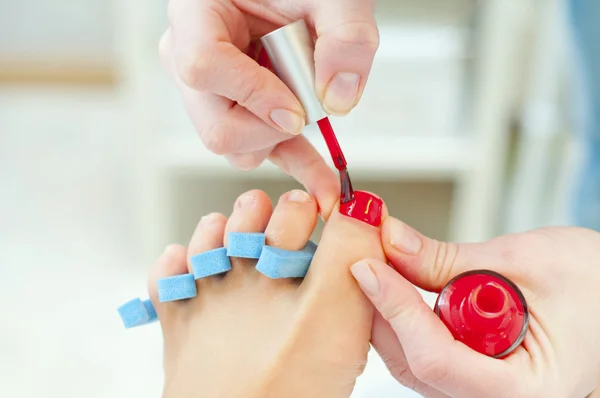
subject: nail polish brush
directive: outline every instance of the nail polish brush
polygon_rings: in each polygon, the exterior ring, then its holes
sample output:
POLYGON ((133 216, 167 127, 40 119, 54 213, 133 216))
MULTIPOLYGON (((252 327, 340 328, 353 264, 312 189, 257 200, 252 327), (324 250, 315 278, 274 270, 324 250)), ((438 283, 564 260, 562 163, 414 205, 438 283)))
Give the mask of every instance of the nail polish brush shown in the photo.
POLYGON ((307 124, 317 124, 325 141, 334 164, 339 173, 341 185, 341 204, 352 202, 355 197, 347 167, 347 163, 328 117, 329 115, 324 109, 316 94, 315 85, 314 42, 304 20, 299 20, 272 32, 262 37, 261 41, 267 54, 270 65, 281 80, 286 84, 299 100, 305 111, 307 124))
MULTIPOLYGON (((479 270, 459 275, 447 284, 438 297, 435 307, 435 312, 450 331, 455 339, 462 342, 476 351, 489 356, 501 358, 510 354, 521 344, 526 333, 528 324, 528 315, 527 304, 522 294, 516 285, 501 275, 487 270, 479 270)), ((305 109, 307 124, 317 124, 323 136, 336 168, 339 172, 341 184, 341 200, 340 213, 374 226, 380 226, 383 201, 374 195, 363 191, 354 191, 348 174, 347 163, 326 112, 316 94, 315 85, 314 43, 304 20, 298 20, 260 38, 268 57, 262 57, 264 61, 292 91, 305 109)))

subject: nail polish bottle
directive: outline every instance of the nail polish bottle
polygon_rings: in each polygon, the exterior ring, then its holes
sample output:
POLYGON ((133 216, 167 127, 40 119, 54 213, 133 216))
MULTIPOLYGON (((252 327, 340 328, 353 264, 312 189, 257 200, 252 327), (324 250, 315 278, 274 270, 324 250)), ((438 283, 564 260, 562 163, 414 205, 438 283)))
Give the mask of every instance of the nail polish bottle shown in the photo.
POLYGON ((286 85, 298 99, 305 111, 307 124, 312 124, 329 116, 317 95, 315 85, 315 64, 314 59, 315 43, 304 20, 300 19, 271 32, 261 37, 261 42, 266 51, 270 66, 276 74, 286 85))
POLYGON ((347 216, 377 227, 381 224, 383 208, 383 201, 375 195, 362 191, 354 191, 349 174, 346 160, 329 119, 329 115, 321 103, 316 92, 315 81, 315 63, 314 59, 315 43, 304 20, 298 20, 267 34, 260 39, 266 53, 259 57, 259 62, 274 72, 299 100, 305 111, 307 124, 317 124, 322 134, 334 164, 339 173, 340 179, 340 212, 347 216))
POLYGON ((498 273, 487 270, 476 270, 461 274, 452 279, 443 289, 437 299, 434 310, 455 338, 476 351, 494 358, 504 358, 514 351, 522 342, 526 334, 528 323, 528 313, 527 304, 522 293, 514 283, 498 273))

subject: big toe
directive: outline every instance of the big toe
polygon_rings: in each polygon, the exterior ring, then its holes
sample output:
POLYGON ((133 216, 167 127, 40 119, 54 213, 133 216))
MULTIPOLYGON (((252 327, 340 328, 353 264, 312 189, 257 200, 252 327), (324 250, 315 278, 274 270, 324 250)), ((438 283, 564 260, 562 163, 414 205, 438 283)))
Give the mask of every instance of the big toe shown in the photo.
MULTIPOLYGON (((306 306, 308 316, 312 319, 311 330, 314 336, 328 336, 338 347, 344 347, 341 354, 346 363, 354 363, 358 370, 366 359, 370 340, 374 308, 363 293, 350 271, 350 267, 358 261, 367 258, 385 259, 381 242, 380 231, 376 218, 366 216, 375 214, 382 218, 387 217, 387 211, 382 201, 375 196, 367 193, 362 193, 358 196, 368 199, 365 203, 355 203, 353 209, 356 213, 348 212, 346 208, 335 207, 326 224, 317 250, 305 279, 299 290, 306 306), (380 206, 379 210, 371 206, 380 206)), ((310 336, 304 336, 308 344, 313 343, 310 336)))
POLYGON ((381 242, 379 225, 382 219, 386 218, 388 214, 387 209, 383 201, 375 195, 367 192, 356 191, 356 203, 336 206, 324 228, 320 242, 319 249, 315 255, 309 276, 319 282, 329 284, 337 280, 354 281, 349 270, 351 265, 364 258, 374 258, 382 260, 385 258, 381 242))

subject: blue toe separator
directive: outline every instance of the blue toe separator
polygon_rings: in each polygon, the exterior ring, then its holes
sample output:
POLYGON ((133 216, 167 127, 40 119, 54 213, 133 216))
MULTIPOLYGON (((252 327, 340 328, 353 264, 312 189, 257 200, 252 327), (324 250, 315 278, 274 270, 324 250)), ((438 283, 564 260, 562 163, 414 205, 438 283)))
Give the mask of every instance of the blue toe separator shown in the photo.
POLYGON ((120 306, 117 310, 120 316, 124 326, 127 329, 144 325, 156 321, 158 318, 155 310, 150 300, 145 300, 143 301, 139 298, 135 298, 120 306))
POLYGON ((290 251, 268 246, 265 246, 255 268, 264 275, 272 279, 287 278, 300 278, 305 277, 317 247, 317 245, 310 240, 305 247, 299 251, 290 251))
POLYGON ((195 278, 193 274, 183 274, 161 279, 158 282, 158 293, 160 302, 167 302, 192 298, 197 295, 195 278))
POLYGON ((266 237, 264 233, 250 233, 228 232, 228 240, 227 255, 230 257, 234 257, 256 259, 260 258, 265 242, 266 237))
MULTIPOLYGON (((191 257, 190 261, 192 265, 193 274, 178 275, 158 280, 158 294, 160 302, 166 302, 193 298, 197 295, 196 284, 194 280, 228 272, 232 269, 230 257, 258 259, 256 269, 266 276, 273 279, 288 278, 304 278, 318 246, 310 240, 301 251, 289 251, 265 245, 265 233, 245 233, 229 232, 228 237, 228 248, 223 247, 205 252, 191 257)), ((158 320, 158 316, 152 303, 149 299, 143 300, 136 298, 120 306, 118 312, 126 329, 144 325, 158 320)))
POLYGON ((149 318, 148 324, 154 322, 158 320, 158 317, 155 309, 151 301, 152 300, 147 299, 143 301, 143 304, 148 314, 149 318))
POLYGON ((192 256, 190 259, 195 279, 199 279, 219 274, 225 273, 231 270, 231 263, 229 258, 227 255, 227 249, 223 247, 192 256))

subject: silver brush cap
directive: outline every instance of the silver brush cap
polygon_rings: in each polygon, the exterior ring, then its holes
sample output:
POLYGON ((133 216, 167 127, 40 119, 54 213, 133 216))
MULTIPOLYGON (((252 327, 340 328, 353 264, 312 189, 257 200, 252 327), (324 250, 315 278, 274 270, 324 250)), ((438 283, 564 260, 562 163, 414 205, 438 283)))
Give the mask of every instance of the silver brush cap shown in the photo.
POLYGON ((276 74, 286 84, 299 100, 306 113, 307 124, 311 124, 328 116, 317 96, 315 88, 315 68, 314 57, 315 45, 304 20, 299 20, 272 32, 262 37, 261 41, 268 55, 276 74))

